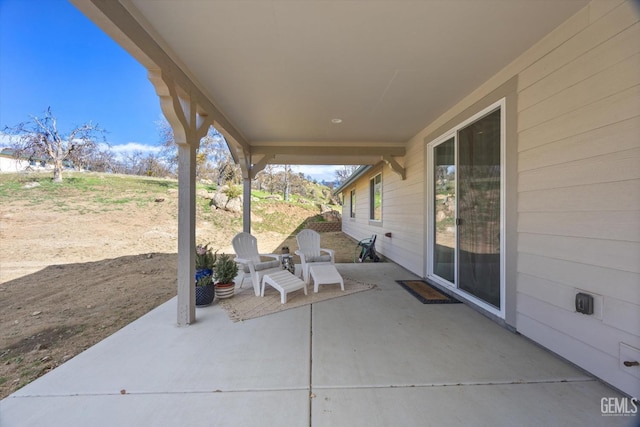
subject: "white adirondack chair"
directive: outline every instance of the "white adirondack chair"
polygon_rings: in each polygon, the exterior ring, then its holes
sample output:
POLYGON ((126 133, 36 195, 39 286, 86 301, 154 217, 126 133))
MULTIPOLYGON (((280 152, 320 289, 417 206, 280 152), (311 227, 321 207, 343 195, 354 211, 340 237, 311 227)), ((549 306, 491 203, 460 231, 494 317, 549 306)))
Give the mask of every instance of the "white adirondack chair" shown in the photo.
POLYGON ((303 280, 309 285, 310 278, 309 269, 312 264, 335 264, 335 250, 322 248, 320 246, 320 235, 316 231, 309 229, 304 229, 295 236, 298 244, 299 249, 295 253, 300 256, 302 266, 303 280))
POLYGON ((260 285, 262 277, 265 274, 282 270, 280 256, 276 254, 261 254, 258 252, 257 239, 249 233, 241 232, 232 239, 232 243, 236 256, 235 261, 239 263, 244 274, 239 287, 241 288, 246 277, 250 277, 254 288, 255 295, 260 297, 260 285), (263 258, 271 258, 268 260, 263 260, 263 258))

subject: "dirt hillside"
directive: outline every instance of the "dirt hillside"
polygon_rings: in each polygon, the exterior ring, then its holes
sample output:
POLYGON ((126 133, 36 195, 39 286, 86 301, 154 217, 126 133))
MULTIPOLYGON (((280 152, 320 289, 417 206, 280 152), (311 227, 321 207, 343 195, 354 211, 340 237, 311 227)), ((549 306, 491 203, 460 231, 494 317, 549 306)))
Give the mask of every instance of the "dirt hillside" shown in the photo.
MULTIPOLYGON (((175 295, 177 263, 177 192, 174 184, 140 189, 96 183, 84 188, 70 185, 54 188, 55 194, 47 193, 47 188, 24 189, 24 179, 17 184, 3 179, 0 185, 0 248, 0 399, 58 366, 175 295)), ((275 201, 261 214, 255 214, 261 222, 266 215, 281 219, 279 231, 255 231, 262 252, 279 252, 282 246, 296 247, 294 232, 306 219, 315 214, 314 209, 275 201)), ((230 238, 241 229, 241 215, 209 208, 205 201, 198 204, 197 242, 207 243, 223 252, 232 253, 230 238)), ((342 233, 322 233, 323 246, 335 248, 338 262, 352 262, 356 242, 342 233)))

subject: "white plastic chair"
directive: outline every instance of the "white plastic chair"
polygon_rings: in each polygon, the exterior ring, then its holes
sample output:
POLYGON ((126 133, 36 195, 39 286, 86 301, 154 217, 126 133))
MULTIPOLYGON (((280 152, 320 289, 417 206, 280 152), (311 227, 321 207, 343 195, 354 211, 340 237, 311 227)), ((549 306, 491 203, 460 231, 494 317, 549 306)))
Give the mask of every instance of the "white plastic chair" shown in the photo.
POLYGON ((335 250, 322 248, 320 246, 320 235, 316 231, 309 229, 305 229, 297 234, 296 238, 299 248, 295 253, 300 256, 302 266, 303 280, 309 285, 310 278, 309 269, 312 264, 335 264, 335 250))
POLYGON ((260 296, 260 284, 263 275, 267 273, 282 270, 280 256, 276 254, 261 254, 258 252, 257 239, 249 233, 241 232, 232 238, 232 245, 236 254, 235 262, 241 264, 244 274, 241 282, 239 288, 242 288, 243 282, 247 276, 251 278, 254 290, 256 296, 260 296), (263 261, 263 257, 272 259, 263 261))

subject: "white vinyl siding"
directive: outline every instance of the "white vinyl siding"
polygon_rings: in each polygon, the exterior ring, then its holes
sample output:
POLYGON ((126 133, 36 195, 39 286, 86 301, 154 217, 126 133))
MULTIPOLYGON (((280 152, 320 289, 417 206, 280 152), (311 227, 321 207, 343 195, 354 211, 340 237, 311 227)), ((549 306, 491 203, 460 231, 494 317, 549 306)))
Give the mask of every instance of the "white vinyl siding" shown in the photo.
MULTIPOLYGON (((640 45, 640 12, 636 2, 620 0, 599 1, 595 0, 554 30, 408 141, 404 162, 406 181, 384 166, 384 229, 370 226, 366 219, 344 223, 345 231, 358 240, 378 233, 378 251, 413 272, 425 276, 426 207, 425 141, 450 129, 456 117, 473 115, 479 111, 478 103, 513 79, 517 81, 517 91, 514 95, 517 118, 515 135, 507 136, 507 151, 516 146, 512 157, 507 156, 507 167, 515 171, 506 181, 507 186, 516 185, 516 190, 506 196, 507 207, 515 212, 507 227, 508 239, 515 239, 508 252, 507 269, 514 272, 506 287, 515 293, 513 300, 507 300, 507 311, 513 310, 513 325, 521 333, 627 393, 636 396, 640 390, 640 380, 620 364, 620 343, 640 349, 640 45), (591 316, 575 313, 574 298, 578 291, 594 295, 596 312, 591 316), (392 232, 392 238, 384 237, 384 232, 392 232)), ((368 218, 368 182, 370 175, 357 181, 358 214, 368 218)))
POLYGON ((555 47, 539 61, 524 69, 519 76, 518 111, 519 140, 518 177, 518 269, 517 330, 624 391, 640 390, 638 379, 618 367, 620 342, 640 349, 640 103, 640 22, 631 2, 611 3, 612 10, 601 10, 566 40, 558 39, 555 47), (590 316, 575 313, 574 302, 576 292, 587 292, 595 297, 595 314, 590 316))
POLYGON ((377 252, 419 275, 424 276, 424 215, 425 209, 423 195, 424 190, 423 159, 423 149, 421 145, 412 143, 407 146, 407 153, 404 159, 398 159, 408 171, 412 170, 417 173, 408 173, 404 181, 386 165, 381 165, 373 168, 370 174, 364 176, 355 183, 356 197, 356 217, 354 221, 343 221, 343 232, 357 240, 368 238, 375 234, 377 235, 376 248, 377 252), (369 178, 383 170, 383 209, 384 221, 383 226, 376 225, 377 222, 369 220, 369 178), (385 232, 392 232, 392 237, 385 236, 385 232))

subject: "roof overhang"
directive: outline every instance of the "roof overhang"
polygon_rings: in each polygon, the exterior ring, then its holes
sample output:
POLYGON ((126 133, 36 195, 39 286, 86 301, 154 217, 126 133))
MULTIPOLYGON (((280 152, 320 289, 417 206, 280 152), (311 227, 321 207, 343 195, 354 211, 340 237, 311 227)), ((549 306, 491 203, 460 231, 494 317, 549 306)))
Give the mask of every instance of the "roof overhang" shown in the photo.
POLYGON ((407 141, 452 106, 589 2, 585 0, 545 0, 373 1, 369 0, 292 2, 284 0, 227 1, 70 0, 150 71, 151 79, 170 81, 226 138, 235 160, 244 166, 274 164, 375 164, 383 160, 402 175, 404 171, 396 159, 403 158, 407 141))
POLYGON ((333 193, 337 195, 343 192, 352 185, 361 177, 373 167, 370 165, 362 165, 356 170, 338 187, 333 190, 333 193))

